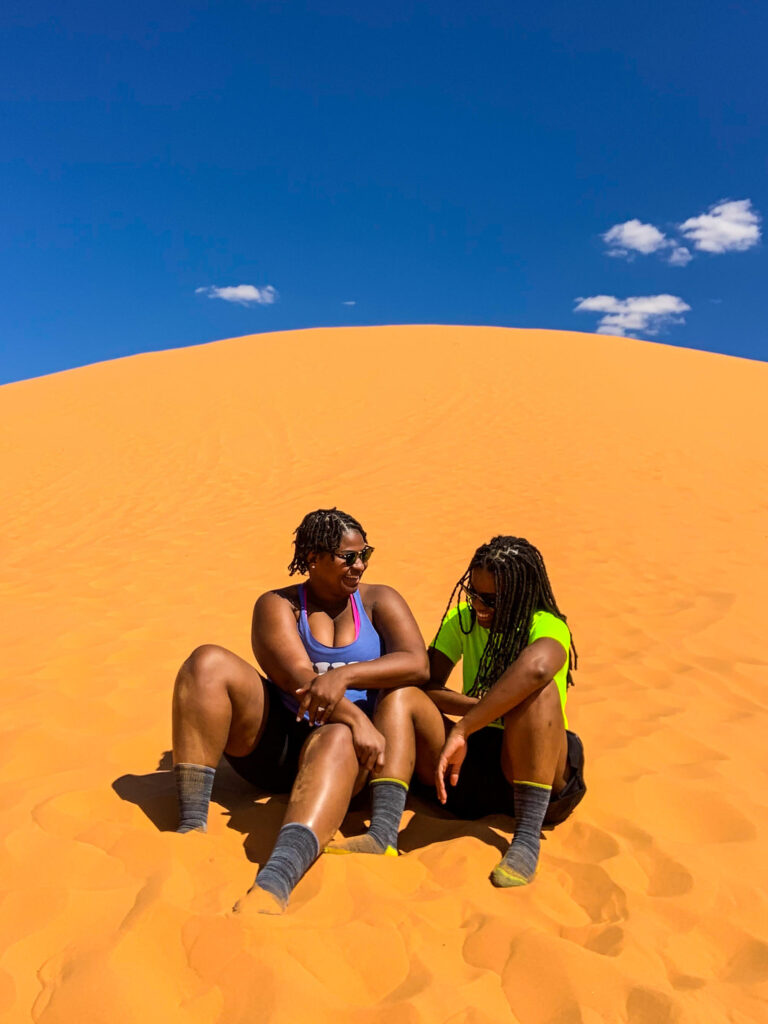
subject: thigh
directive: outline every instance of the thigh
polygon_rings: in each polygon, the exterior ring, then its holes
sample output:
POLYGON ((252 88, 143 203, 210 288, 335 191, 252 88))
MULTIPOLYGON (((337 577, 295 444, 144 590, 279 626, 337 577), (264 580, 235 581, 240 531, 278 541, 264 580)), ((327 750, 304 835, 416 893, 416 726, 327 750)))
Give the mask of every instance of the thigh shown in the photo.
POLYGON ((269 698, 266 687, 267 682, 252 665, 233 653, 222 648, 218 648, 217 655, 220 660, 222 673, 231 708, 231 718, 229 732, 225 748, 225 753, 237 756, 244 756, 253 750, 261 737, 269 711, 269 698))
POLYGON ((290 791, 297 773, 302 750, 311 732, 311 728, 306 720, 297 722, 294 715, 283 705, 278 687, 270 681, 263 680, 265 703, 265 712, 263 724, 254 747, 244 755, 235 755, 228 748, 224 755, 234 769, 245 779, 258 787, 274 793, 286 793, 290 791))
POLYGON ((417 690, 419 698, 414 719, 416 746, 415 775, 421 782, 434 784, 435 772, 440 753, 445 743, 447 735, 452 723, 447 720, 424 691, 417 690))

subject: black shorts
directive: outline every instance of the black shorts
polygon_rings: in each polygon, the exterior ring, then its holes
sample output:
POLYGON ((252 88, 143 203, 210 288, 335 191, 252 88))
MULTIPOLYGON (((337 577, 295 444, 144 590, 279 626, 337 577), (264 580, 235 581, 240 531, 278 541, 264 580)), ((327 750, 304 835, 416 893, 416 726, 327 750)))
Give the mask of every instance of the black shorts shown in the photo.
POLYGON ((257 787, 272 793, 285 793, 290 792, 297 773, 301 750, 312 729, 306 719, 297 722, 295 714, 288 710, 282 702, 280 689, 269 680, 264 680, 268 703, 267 720, 257 746, 250 754, 240 757, 224 755, 235 771, 243 778, 257 787))
MULTIPOLYGON (((473 820, 489 815, 503 813, 514 817, 514 788, 504 775, 500 764, 504 729, 488 726, 471 735, 468 740, 468 751, 455 788, 446 780, 447 802, 445 806, 458 817, 468 820, 473 820)), ((567 819, 586 793, 583 774, 584 754, 582 742, 575 733, 567 731, 567 762, 570 769, 568 780, 559 794, 551 799, 544 821, 544 828, 553 828, 567 819)))

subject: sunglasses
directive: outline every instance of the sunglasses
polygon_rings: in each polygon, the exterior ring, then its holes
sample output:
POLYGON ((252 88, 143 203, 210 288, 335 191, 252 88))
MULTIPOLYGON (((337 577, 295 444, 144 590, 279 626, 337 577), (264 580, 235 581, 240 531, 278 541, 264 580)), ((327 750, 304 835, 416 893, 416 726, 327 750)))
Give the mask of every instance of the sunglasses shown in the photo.
POLYGON ((496 609, 497 593, 485 593, 476 591, 470 586, 468 585, 464 588, 471 601, 479 601, 489 609, 496 609))
POLYGON ((375 549, 367 544, 361 551, 352 550, 341 552, 333 552, 334 557, 339 558, 346 566, 351 568, 357 562, 358 558, 362 561, 363 565, 367 565, 372 554, 375 549))

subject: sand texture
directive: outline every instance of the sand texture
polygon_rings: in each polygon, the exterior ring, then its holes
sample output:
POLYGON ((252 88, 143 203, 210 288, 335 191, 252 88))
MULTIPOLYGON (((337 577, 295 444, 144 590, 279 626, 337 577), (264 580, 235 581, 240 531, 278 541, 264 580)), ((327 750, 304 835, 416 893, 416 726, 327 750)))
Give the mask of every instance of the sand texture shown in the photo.
MULTIPOLYGON (((3 689, 0 887, 0 1016, 43 1024, 330 1022, 334 1024, 599 1024, 747 1024, 768 1019, 768 794, 766 766, 768 559, 768 365, 626 339, 543 331, 423 326, 308 331, 255 336, 105 363, 1 388, 3 689), (208 834, 174 835, 175 801, 169 767, 171 686, 179 663, 201 642, 219 643, 248 658, 251 605, 261 591, 286 582, 292 532, 306 510, 335 504, 361 519, 376 550, 366 579, 392 584, 406 596, 428 640, 473 549, 499 531, 524 536, 540 546, 581 656, 568 716, 586 744, 588 795, 574 816, 543 842, 540 875, 528 889, 494 890, 486 879, 511 833, 505 816, 466 824, 414 800, 405 815, 401 858, 324 857, 298 885, 289 913, 248 924, 227 913, 271 848, 286 800, 254 791, 224 767, 218 772, 208 834)), ((348 833, 363 826, 364 808, 347 818, 348 833)))

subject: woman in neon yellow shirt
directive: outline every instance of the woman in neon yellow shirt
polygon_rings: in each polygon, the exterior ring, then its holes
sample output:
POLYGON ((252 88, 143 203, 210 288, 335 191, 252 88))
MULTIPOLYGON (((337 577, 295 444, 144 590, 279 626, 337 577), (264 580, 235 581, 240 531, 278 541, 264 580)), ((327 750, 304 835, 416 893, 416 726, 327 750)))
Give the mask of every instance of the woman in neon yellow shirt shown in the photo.
POLYGON ((430 647, 429 697, 444 714, 463 717, 451 727, 439 757, 435 779, 438 799, 460 817, 475 818, 494 813, 511 813, 517 818, 513 843, 490 877, 500 887, 530 883, 537 868, 541 827, 558 825, 568 817, 585 793, 582 743, 567 727, 564 704, 577 656, 564 615, 558 610, 540 551, 524 539, 499 535, 478 548, 452 594, 438 633, 430 647), (463 661, 463 694, 444 688, 449 674, 460 657, 463 661))
POLYGON ((556 604, 540 552, 525 540, 501 535, 478 548, 454 590, 437 634, 429 649, 430 679, 425 688, 406 686, 381 693, 373 720, 386 740, 386 762, 373 783, 402 787, 402 802, 389 815, 390 838, 385 842, 375 803, 370 832, 331 844, 326 853, 397 853, 396 838, 402 805, 412 774, 458 816, 472 820, 495 812, 516 816, 515 836, 504 858, 494 869, 490 879, 498 886, 527 885, 536 873, 541 825, 553 827, 566 819, 584 795, 583 750, 580 739, 566 728, 565 699, 576 654, 566 621, 556 604), (445 683, 458 660, 463 660, 463 694, 446 688, 445 683), (455 725, 445 715, 461 718, 455 725))

